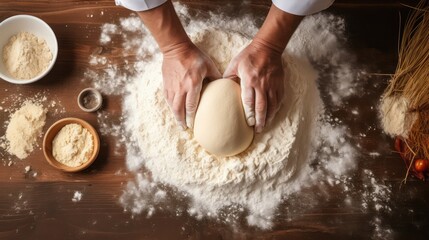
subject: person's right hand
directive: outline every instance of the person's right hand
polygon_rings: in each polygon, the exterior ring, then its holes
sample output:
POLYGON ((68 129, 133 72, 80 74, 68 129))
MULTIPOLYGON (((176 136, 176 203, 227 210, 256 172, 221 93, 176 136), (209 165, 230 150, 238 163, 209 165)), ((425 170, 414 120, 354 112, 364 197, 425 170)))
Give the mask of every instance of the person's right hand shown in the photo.
POLYGON ((186 130, 186 127, 193 128, 193 124, 200 97, 200 93, 202 88, 202 83, 205 78, 212 79, 218 79, 222 77, 212 60, 192 43, 189 41, 175 46, 167 51, 163 53, 164 58, 162 68, 164 87, 164 95, 178 123, 186 130))
POLYGON ((138 12, 140 17, 150 31, 159 46, 163 56, 162 70, 164 86, 164 95, 176 119, 184 129, 193 127, 194 119, 199 100, 202 87, 202 83, 205 78, 218 79, 221 75, 212 60, 193 44, 187 35, 175 11, 171 1, 168 1, 163 4, 150 10, 138 12))

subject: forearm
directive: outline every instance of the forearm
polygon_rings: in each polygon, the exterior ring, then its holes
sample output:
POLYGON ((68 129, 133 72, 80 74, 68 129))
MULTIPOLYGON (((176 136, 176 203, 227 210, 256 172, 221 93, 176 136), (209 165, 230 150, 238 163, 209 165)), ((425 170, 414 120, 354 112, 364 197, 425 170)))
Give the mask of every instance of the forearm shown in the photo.
POLYGON ((138 12, 138 14, 155 39, 158 44, 160 48, 162 53, 166 53, 192 45, 192 44, 183 27, 175 11, 171 1, 167 1, 167 2, 157 7, 147 11, 138 12))
POLYGON ((266 19, 254 39, 255 42, 263 44, 271 48, 277 52, 282 53, 286 47, 289 40, 303 18, 303 16, 299 16, 295 15, 285 12, 278 8, 273 4, 271 7, 266 19))

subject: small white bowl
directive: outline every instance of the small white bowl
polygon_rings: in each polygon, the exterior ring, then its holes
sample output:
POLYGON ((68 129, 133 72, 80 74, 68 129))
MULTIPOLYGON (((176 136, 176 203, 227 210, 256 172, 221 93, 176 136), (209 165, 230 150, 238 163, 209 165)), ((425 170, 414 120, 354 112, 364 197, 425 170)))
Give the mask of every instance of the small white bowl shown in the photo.
POLYGON ((58 52, 58 44, 57 39, 53 31, 47 23, 40 19, 36 17, 28 15, 17 15, 9 18, 0 23, 0 78, 11 83, 18 84, 26 84, 35 82, 44 77, 53 67, 57 58, 58 52), (4 65, 3 56, 3 48, 7 43, 11 37, 21 32, 27 32, 31 33, 40 38, 46 40, 48 46, 52 54, 52 59, 47 69, 34 78, 26 80, 17 79, 11 76, 6 69, 4 65))

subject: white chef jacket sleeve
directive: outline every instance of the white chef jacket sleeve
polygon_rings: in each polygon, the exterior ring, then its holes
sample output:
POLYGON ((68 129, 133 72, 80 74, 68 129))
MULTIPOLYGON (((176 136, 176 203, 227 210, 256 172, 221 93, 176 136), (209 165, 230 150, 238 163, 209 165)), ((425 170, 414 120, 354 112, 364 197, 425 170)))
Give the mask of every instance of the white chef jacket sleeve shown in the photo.
POLYGON ((273 4, 278 8, 284 11, 292 14, 297 15, 303 16, 312 14, 323 10, 329 7, 335 1, 333 0, 272 0, 273 4))
POLYGON ((166 2, 168 0, 115 0, 116 5, 125 7, 126 8, 133 11, 142 11, 149 10, 151 9, 159 6, 166 2))

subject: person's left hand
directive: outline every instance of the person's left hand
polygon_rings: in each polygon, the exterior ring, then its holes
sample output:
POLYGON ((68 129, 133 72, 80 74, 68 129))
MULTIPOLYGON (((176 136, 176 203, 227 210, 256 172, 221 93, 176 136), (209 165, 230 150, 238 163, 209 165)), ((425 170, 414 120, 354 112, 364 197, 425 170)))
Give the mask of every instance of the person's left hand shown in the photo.
POLYGON ((255 39, 233 59, 228 66, 223 76, 228 77, 236 76, 240 78, 242 102, 247 122, 249 126, 254 126, 257 133, 261 132, 265 126, 271 122, 280 108, 284 93, 284 73, 282 61, 282 53, 271 46, 262 40, 255 39))

